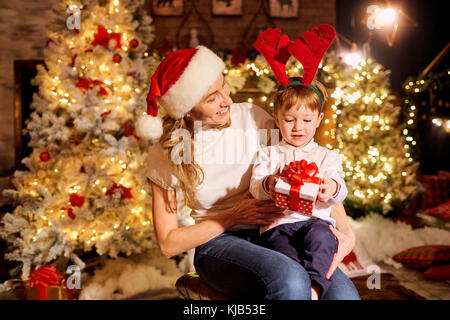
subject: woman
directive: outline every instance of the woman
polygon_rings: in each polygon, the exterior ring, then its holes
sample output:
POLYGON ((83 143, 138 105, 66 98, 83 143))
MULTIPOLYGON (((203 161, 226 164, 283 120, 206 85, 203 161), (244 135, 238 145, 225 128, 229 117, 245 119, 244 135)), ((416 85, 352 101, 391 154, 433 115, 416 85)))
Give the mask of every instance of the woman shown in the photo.
MULTIPOLYGON (((153 221, 158 244, 162 252, 167 258, 195 248, 194 266, 201 279, 213 288, 235 299, 311 299, 311 281, 303 267, 283 254, 262 247, 251 242, 258 234, 257 226, 269 224, 282 216, 281 209, 276 208, 271 200, 261 201, 250 198, 248 190, 251 176, 252 160, 259 146, 268 137, 260 134, 264 129, 269 133, 274 126, 273 118, 262 109, 249 103, 233 104, 229 94, 229 89, 222 74, 225 67, 223 61, 207 48, 200 46, 195 49, 184 49, 173 52, 162 61, 151 80, 151 87, 147 98, 148 106, 147 115, 139 120, 138 129, 141 136, 160 140, 148 149, 148 174, 151 181, 153 200, 153 221), (179 227, 176 212, 175 188, 182 190, 183 201, 193 210, 191 215, 196 222, 193 226, 179 227), (158 117, 158 103, 167 113, 162 124, 158 117)), ((335 266, 354 248, 354 237, 342 206, 333 208, 331 216, 336 220, 336 227, 333 231, 338 240, 338 251, 327 275, 333 281, 324 299, 360 299, 352 281, 335 266)))

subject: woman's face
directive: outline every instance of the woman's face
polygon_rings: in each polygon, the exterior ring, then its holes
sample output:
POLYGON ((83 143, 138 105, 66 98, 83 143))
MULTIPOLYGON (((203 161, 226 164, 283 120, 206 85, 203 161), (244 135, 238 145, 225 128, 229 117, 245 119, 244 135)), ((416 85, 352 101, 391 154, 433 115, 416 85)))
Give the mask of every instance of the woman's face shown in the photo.
POLYGON ((230 96, 230 89, 228 85, 225 81, 223 75, 220 75, 218 79, 209 89, 198 104, 188 113, 194 121, 202 121, 203 124, 214 125, 223 125, 229 120, 230 116, 229 108, 233 102, 230 96))

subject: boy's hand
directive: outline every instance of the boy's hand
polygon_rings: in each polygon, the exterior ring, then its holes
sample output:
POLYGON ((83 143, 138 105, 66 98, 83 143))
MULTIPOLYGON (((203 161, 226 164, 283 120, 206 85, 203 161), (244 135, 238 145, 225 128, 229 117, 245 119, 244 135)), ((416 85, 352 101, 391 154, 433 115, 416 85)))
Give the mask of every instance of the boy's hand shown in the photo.
POLYGON ((326 202, 327 201, 336 193, 338 186, 336 181, 327 176, 324 176, 323 182, 320 186, 320 189, 317 198, 318 201, 326 202))
POLYGON ((276 197, 275 186, 280 177, 279 172, 281 165, 279 162, 276 169, 277 174, 271 175, 267 178, 266 183, 266 190, 268 190, 272 200, 275 201, 276 199, 276 197))

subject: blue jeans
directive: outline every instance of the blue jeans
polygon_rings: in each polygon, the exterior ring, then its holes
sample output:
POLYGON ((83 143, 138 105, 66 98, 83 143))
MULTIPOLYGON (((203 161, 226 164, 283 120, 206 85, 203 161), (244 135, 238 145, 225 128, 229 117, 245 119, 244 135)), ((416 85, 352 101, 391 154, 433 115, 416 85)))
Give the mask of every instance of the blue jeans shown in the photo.
MULTIPOLYGON (((202 281, 216 290, 234 299, 297 300, 309 300, 311 296, 311 280, 305 269, 297 262, 283 254, 260 246, 250 242, 258 236, 258 230, 247 230, 235 232, 226 232, 195 248, 194 266, 202 281)), ((352 282, 341 270, 337 268, 330 280, 332 282, 327 292, 321 299, 326 300, 360 300, 359 294, 352 282)))

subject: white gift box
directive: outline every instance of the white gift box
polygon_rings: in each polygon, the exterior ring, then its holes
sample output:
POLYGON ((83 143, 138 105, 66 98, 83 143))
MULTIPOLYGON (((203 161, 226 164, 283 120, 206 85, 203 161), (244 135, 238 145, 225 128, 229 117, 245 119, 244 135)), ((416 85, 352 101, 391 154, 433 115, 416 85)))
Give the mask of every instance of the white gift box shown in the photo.
MULTIPOLYGON (((317 196, 319 192, 319 189, 320 185, 318 184, 306 182, 301 185, 300 190, 300 198, 305 200, 312 201, 316 201, 317 196)), ((286 181, 288 181, 286 177, 280 177, 277 182, 275 186, 275 190, 277 193, 281 193, 287 195, 289 195, 291 187, 291 185, 286 181)))

